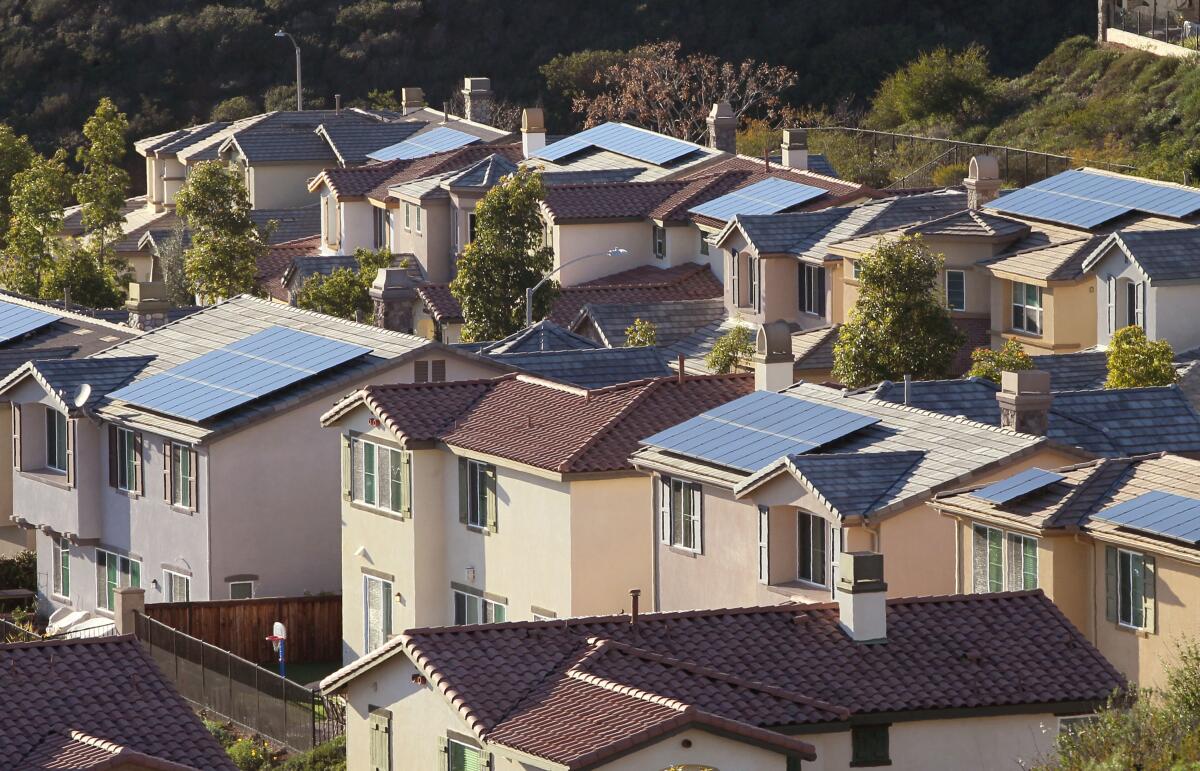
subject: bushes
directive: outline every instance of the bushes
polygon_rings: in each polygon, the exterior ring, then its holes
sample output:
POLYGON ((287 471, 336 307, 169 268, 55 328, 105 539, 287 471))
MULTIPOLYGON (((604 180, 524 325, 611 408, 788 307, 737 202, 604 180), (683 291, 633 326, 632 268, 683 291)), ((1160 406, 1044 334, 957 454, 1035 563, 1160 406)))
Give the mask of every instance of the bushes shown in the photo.
POLYGON ((278 767, 281 771, 346 771, 346 755, 345 736, 340 736, 316 747, 308 753, 304 753, 291 758, 278 767))
POLYGON ((236 766, 242 771, 258 771, 271 768, 272 764, 272 752, 269 744, 260 739, 250 738, 238 738, 227 749, 227 753, 236 766))
POLYGON ((37 591, 36 562, 36 555, 34 551, 26 550, 14 555, 0 558, 0 589, 27 589, 31 591, 37 591))
POLYGON ((203 724, 216 739, 241 771, 346 771, 346 752, 344 736, 337 737, 306 752, 297 754, 281 762, 274 759, 275 753, 267 742, 257 737, 242 737, 228 724, 203 717, 203 724))

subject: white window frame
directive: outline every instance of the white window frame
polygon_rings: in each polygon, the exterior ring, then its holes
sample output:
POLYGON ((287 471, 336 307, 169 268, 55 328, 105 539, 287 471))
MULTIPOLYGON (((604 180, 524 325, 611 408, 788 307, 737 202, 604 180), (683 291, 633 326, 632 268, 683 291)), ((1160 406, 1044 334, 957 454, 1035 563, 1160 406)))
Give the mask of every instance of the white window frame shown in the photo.
POLYGON ((808 315, 824 317, 825 313, 825 288, 826 280, 824 267, 801 263, 800 268, 800 311, 808 315))
POLYGON ((753 255, 749 255, 747 259, 747 272, 749 277, 749 281, 747 287, 747 306, 759 311, 759 298, 760 294, 759 277, 759 258, 753 255))
POLYGON ((364 651, 369 652, 383 645, 390 639, 392 628, 393 616, 391 604, 393 585, 391 581, 371 575, 364 575, 363 590, 363 629, 364 651), (378 584, 381 595, 381 611, 383 615, 379 626, 380 638, 377 644, 372 644, 371 610, 369 598, 373 584, 378 584))
POLYGON ((947 304, 950 310, 955 311, 966 311, 967 299, 966 272, 963 270, 957 270, 949 269, 945 271, 945 287, 947 304), (953 302, 951 288, 951 276, 957 276, 961 282, 961 304, 956 306, 953 302))
MULTIPOLYGON (((354 503, 379 511, 391 514, 403 514, 403 488, 408 487, 411 496, 412 477, 410 464, 410 475, 399 480, 401 487, 400 496, 394 495, 395 491, 389 487, 389 507, 380 506, 380 484, 386 484, 392 487, 397 481, 395 477, 398 468, 402 468, 402 454, 408 452, 355 436, 352 441, 363 445, 363 459, 362 468, 353 470, 356 475, 360 470, 363 476, 362 497, 354 497, 354 503), (372 479, 374 500, 366 499, 368 475, 372 479), (388 463, 385 470, 382 463, 383 453, 387 453, 388 463), (369 470, 367 458, 369 450, 372 457, 369 470)), ((357 452, 353 452, 353 457, 357 458, 357 452)))
POLYGON ((419 235, 423 234, 422 215, 422 208, 419 204, 414 206, 415 214, 414 220, 415 233, 419 235))
POLYGON ((454 625, 472 625, 494 623, 502 623, 507 621, 508 605, 489 599, 483 595, 452 588, 452 606, 451 611, 454 625), (460 622, 458 612, 459 597, 463 599, 464 620, 460 622), (497 618, 497 609, 499 609, 501 618, 497 618), (474 620, 471 619, 473 609, 474 620))
POLYGON ((831 585, 830 564, 830 546, 832 541, 829 522, 818 515, 803 511, 797 511, 797 521, 796 539, 797 551, 796 570, 797 580, 805 584, 815 587, 825 588, 831 585), (809 543, 807 559, 809 570, 805 576, 801 555, 804 551, 804 536, 807 531, 809 543), (819 528, 820 542, 819 556, 815 537, 817 528, 819 528), (813 570, 819 565, 821 572, 819 577, 813 570))
POLYGON ((973 593, 981 593, 980 587, 974 585, 974 576, 979 575, 978 567, 975 563, 978 557, 974 548, 974 532, 981 530, 985 532, 985 546, 984 551, 986 562, 983 573, 986 577, 987 587, 982 591, 988 593, 1004 591, 1004 587, 1006 571, 1005 558, 1005 537, 1002 529, 979 523, 974 523, 972 530, 972 552, 973 556, 972 585, 973 593), (999 586, 995 586, 992 576, 992 557, 993 533, 998 537, 1000 546, 999 579, 999 586))
POLYGON ((1145 614, 1145 601, 1146 597, 1145 586, 1146 577, 1145 564, 1145 557, 1143 553, 1121 548, 1117 548, 1117 617, 1119 625, 1128 629, 1141 630, 1147 629, 1145 614), (1135 559, 1140 567, 1142 587, 1136 599, 1133 595, 1134 563, 1135 559), (1129 599, 1128 604, 1132 607, 1127 607, 1124 599, 1127 577, 1129 585, 1129 599), (1124 566, 1127 562, 1129 566, 1128 577, 1124 566), (1140 623, 1136 622, 1136 615, 1142 616, 1140 623), (1128 612, 1129 621, 1125 620, 1128 612))
POLYGON ((1144 305, 1145 291, 1143 282, 1132 282, 1128 283, 1127 294, 1132 300, 1127 311, 1129 325, 1136 326, 1144 330, 1145 328, 1145 312, 1144 305))
POLYGON ((1040 584, 1040 556, 1038 552, 1040 545, 1036 537, 976 522, 971 527, 972 549, 972 566, 971 579, 972 593, 1014 591, 1039 588, 1040 584), (982 589, 975 585, 975 577, 978 573, 978 557, 974 547, 975 532, 981 530, 986 531, 985 560, 984 573, 987 577, 987 587, 982 589), (991 573, 992 563, 991 559, 992 539, 994 533, 999 538, 1000 548, 1000 558, 999 565, 1000 577, 998 587, 993 583, 991 573), (1015 542, 1021 558, 1019 573, 1020 586, 1013 586, 1009 575, 1014 571, 1011 564, 1012 546, 1015 542), (1025 581, 1028 565, 1024 555, 1027 542, 1032 542, 1034 548, 1032 570, 1034 581, 1034 587, 1027 587, 1025 581))
POLYGON ((703 488, 701 484, 664 476, 660 481, 660 541, 670 547, 693 553, 702 553, 703 519, 703 488))
POLYGON ((740 295, 740 274, 741 276, 740 264, 741 258, 738 250, 733 249, 729 251, 731 256, 730 283, 734 307, 742 307, 740 295))
POLYGON ((373 249, 380 249, 386 245, 386 210, 379 207, 372 206, 373 244, 373 249))
POLYGON ((1012 286, 1012 294, 1011 307, 1014 314, 1010 321, 1011 329, 1030 335, 1041 336, 1044 332, 1044 298, 1043 287, 1031 284, 1013 281, 1012 286), (1036 290, 1037 300, 1036 306, 1029 303, 1029 288, 1036 290), (1031 312, 1036 318, 1036 329, 1031 329, 1030 318, 1031 312), (1021 324, 1017 325, 1015 312, 1019 307, 1020 311, 1021 324), (1018 302, 1018 289, 1021 297, 1018 302))
POLYGON ((406 201, 404 204, 404 230, 407 232, 411 232, 411 224, 412 219, 411 212, 412 205, 406 201))
POLYGON ((238 581, 232 581, 228 582, 228 593, 230 599, 253 599, 255 596, 255 580, 240 580, 238 581), (248 598, 234 598, 233 586, 248 585, 250 590, 248 598))
POLYGON ((191 577, 179 572, 168 569, 163 569, 163 592, 165 596, 165 602, 190 602, 190 593, 191 577), (180 579, 183 583, 185 596, 182 598, 176 597, 176 595, 173 579, 180 579))
POLYGON ((770 581, 769 526, 770 514, 769 507, 759 505, 758 510, 758 579, 760 583, 767 585, 770 581))
POLYGON ((188 446, 171 442, 171 458, 170 483, 172 487, 170 497, 172 505, 179 506, 194 510, 196 509, 196 501, 192 499, 192 483, 196 475, 195 465, 198 465, 198 455, 188 446), (183 474, 185 463, 187 467, 187 475, 183 474))
POLYGON ((117 489, 122 491, 135 493, 139 492, 137 488, 137 466, 138 454, 136 444, 138 438, 136 432, 124 428, 114 427, 116 431, 116 472, 117 489))
POLYGON ((1111 275, 1106 279, 1107 328, 1109 335, 1113 334, 1116 329, 1116 310, 1117 278, 1111 275))
POLYGON ((54 596, 70 599, 70 542, 64 537, 60 535, 52 537, 52 557, 53 561, 52 578, 52 592, 54 596))
POLYGON ((666 232, 665 227, 657 224, 652 224, 652 241, 654 256, 657 260, 664 260, 666 257, 666 232))
POLYGON ((69 429, 69 421, 65 414, 52 408, 46 407, 46 468, 66 474, 69 461, 67 455, 67 433, 69 429), (62 466, 56 465, 61 458, 62 466))
POLYGON ((97 548, 96 553, 97 575, 97 607, 104 610, 111 612, 115 609, 115 590, 130 586, 141 588, 141 574, 143 565, 141 561, 126 555, 121 555, 105 549, 97 548), (108 596, 109 583, 108 578, 108 567, 110 560, 116 562, 116 582, 113 586, 113 599, 110 606, 108 596), (104 563, 104 581, 100 581, 100 565, 102 554, 104 563), (137 565, 137 582, 134 584, 134 565, 137 565))
MULTIPOLYGON (((488 766, 488 762, 487 755, 477 747, 452 739, 447 738, 446 743, 447 750, 446 759, 446 767, 447 771, 459 771, 452 766, 454 750, 455 746, 461 747, 467 752, 474 753, 478 759, 477 768, 485 770, 488 766)), ((465 765, 461 768, 465 771, 469 766, 465 765)))
POLYGON ((490 464, 468 458, 467 463, 468 480, 467 526, 484 529, 488 527, 487 497, 488 493, 488 481, 490 464))

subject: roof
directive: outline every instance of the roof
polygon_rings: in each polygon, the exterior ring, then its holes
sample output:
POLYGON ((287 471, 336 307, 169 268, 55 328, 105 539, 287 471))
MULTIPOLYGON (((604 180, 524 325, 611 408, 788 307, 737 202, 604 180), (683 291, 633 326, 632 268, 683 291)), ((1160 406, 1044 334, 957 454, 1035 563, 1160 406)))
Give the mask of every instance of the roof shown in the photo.
POLYGON ((319 236, 321 232, 321 222, 320 205, 316 203, 307 206, 285 209, 255 209, 250 211, 251 218, 260 229, 265 229, 268 224, 273 222, 275 226, 268 239, 269 245, 276 245, 314 236, 319 236))
POLYGON ((844 724, 848 717, 940 710, 1004 709, 1023 710, 1035 705, 1099 704, 1126 682, 1040 590, 1026 592, 888 599, 886 645, 868 645, 853 641, 842 628, 836 603, 782 605, 639 615, 635 624, 625 615, 410 630, 322 681, 324 690, 336 690, 398 654, 406 655, 447 699, 478 738, 576 767, 586 760, 596 762, 610 746, 626 747, 650 727, 669 718, 635 701, 614 699, 611 694, 653 694, 658 704, 688 707, 746 726, 781 733, 805 724, 844 724))
POLYGON ((334 162, 338 160, 329 143, 320 135, 306 131, 290 131, 286 130, 268 131, 243 131, 230 137, 220 148, 218 152, 224 152, 231 147, 235 147, 246 162, 251 164, 277 162, 334 162))
POLYGON ((446 182, 449 187, 456 188, 462 187, 483 188, 489 189, 498 183, 501 178, 517 171, 517 164, 501 154, 494 153, 449 178, 446 182))
POLYGON ((521 159, 523 155, 520 143, 507 143, 505 144, 473 144, 447 151, 407 161, 396 161, 392 173, 362 193, 374 200, 383 201, 391 199, 390 188, 411 181, 465 169, 483 159, 495 154, 514 162, 521 159))
POLYGON ((1099 350, 1087 350, 1069 353, 1048 354, 1031 357, 1035 369, 1048 372, 1051 377, 1051 389, 1055 391, 1076 390, 1093 390, 1103 388, 1107 378, 1107 352, 1099 350))
POLYGON ((30 758, 44 757, 51 749, 45 745, 49 732, 78 732, 138 753, 200 769, 231 770, 235 767, 189 706, 171 686, 139 641, 131 635, 78 640, 69 639, 0 645, 0 689, 6 695, 0 706, 0 767, 30 767, 30 758))
POLYGON ((21 769, 71 769, 75 771, 103 771, 107 769, 127 770, 132 768, 162 771, 193 771, 197 767, 164 760, 131 750, 127 747, 73 730, 53 730, 45 734, 41 741, 21 761, 21 769))
POLYGON ((967 209, 906 228, 906 234, 943 237, 952 236, 1006 238, 1018 238, 1024 236, 1031 230, 1031 226, 1026 222, 977 210, 967 209))
POLYGON ((1095 267, 1105 254, 1115 247, 1136 263, 1153 282, 1192 282, 1200 280, 1200 228, 1141 231, 1118 231, 1108 236, 1084 261, 1083 270, 1088 271, 1095 267))
POLYGON ((125 325, 111 322, 23 297, 14 293, 0 291, 0 303, 8 303, 38 310, 58 316, 57 320, 23 335, 0 344, 0 377, 6 376, 31 360, 82 358, 137 335, 137 331, 125 325))
POLYGON ((288 287, 301 285, 307 278, 317 274, 328 275, 339 269, 347 269, 357 271, 359 264, 357 258, 353 255, 305 254, 299 254, 294 257, 282 276, 282 283, 288 287))
POLYGON ((654 324, 657 344, 670 345, 693 333, 701 327, 724 319, 727 315, 722 297, 701 299, 671 300, 654 302, 608 303, 590 303, 582 307, 571 326, 576 330, 585 329, 596 334, 604 345, 611 347, 625 345, 627 331, 637 319, 654 324))
POLYGON ((647 218, 661 205, 677 193, 688 187, 689 183, 685 181, 669 181, 637 182, 627 182, 569 185, 558 185, 547 187, 543 204, 552 215, 556 223, 568 223, 574 220, 620 219, 647 218))
POLYGON ((719 173, 734 170, 739 170, 770 174, 826 189, 835 196, 842 197, 851 195, 878 196, 883 194, 873 188, 850 181, 840 179, 824 155, 812 153, 808 154, 809 168, 804 170, 784 166, 774 158, 769 166, 763 159, 744 155, 738 155, 720 160, 684 177, 689 178, 704 174, 719 173))
POLYGON ((341 163, 349 165, 366 163, 368 154, 387 146, 403 141, 424 128, 427 124, 422 121, 407 120, 382 123, 374 122, 357 122, 333 121, 320 125, 318 132, 324 135, 341 163))
MULTIPOLYGON (((1200 452, 1200 418, 1183 391, 1176 385, 1164 387, 1067 391, 1053 391, 1047 437, 1063 444, 1072 445, 1098 455, 1115 456, 1159 451, 1182 452, 1200 452)), ((1000 412, 996 397, 999 385, 979 377, 959 380, 917 381, 911 382, 909 404, 918 408, 947 415, 961 415, 973 420, 999 426, 1000 412)), ((904 384, 886 381, 876 387, 855 395, 858 400, 878 400, 899 404, 904 402, 904 384)))
POLYGON ((528 327, 520 330, 499 341, 484 344, 478 347, 478 352, 482 354, 503 354, 590 349, 599 348, 600 345, 587 338, 572 332, 548 320, 544 319, 528 327))
POLYGON ((791 337, 793 354, 796 369, 815 370, 832 370, 834 363, 833 349, 838 337, 839 324, 813 329, 793 332, 791 337))
POLYGON ((598 389, 617 384, 672 375, 668 362, 669 356, 661 349, 653 347, 627 347, 605 348, 596 347, 570 350, 556 350, 509 353, 483 353, 500 364, 582 388, 598 389))
POLYGON ((306 256, 315 256, 320 254, 320 234, 270 246, 264 255, 257 264, 256 284, 271 297, 287 303, 289 299, 287 288, 281 283, 283 277, 296 258, 306 256))
POLYGON ((751 391, 753 379, 742 375, 710 376, 679 380, 673 377, 637 381, 594 390, 571 387, 524 375, 511 375, 489 380, 418 384, 372 385, 342 400, 321 419, 326 425, 363 403, 405 442, 439 440, 456 449, 479 452, 559 473, 621 471, 633 468, 627 459, 641 438, 751 391))

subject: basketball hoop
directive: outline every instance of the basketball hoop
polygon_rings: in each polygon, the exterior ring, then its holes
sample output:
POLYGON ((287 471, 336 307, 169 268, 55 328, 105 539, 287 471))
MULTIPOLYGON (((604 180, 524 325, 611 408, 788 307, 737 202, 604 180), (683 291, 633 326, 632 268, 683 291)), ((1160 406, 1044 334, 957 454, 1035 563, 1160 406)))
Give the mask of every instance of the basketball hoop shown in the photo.
POLYGON ((274 635, 268 635, 265 639, 271 643, 274 652, 278 653, 280 648, 280 642, 287 638, 274 635))
POLYGON ((279 672, 281 676, 286 676, 285 664, 286 656, 285 652, 286 648, 287 631, 285 625, 280 622, 274 622, 272 633, 264 638, 268 641, 271 642, 273 649, 278 655, 279 672))

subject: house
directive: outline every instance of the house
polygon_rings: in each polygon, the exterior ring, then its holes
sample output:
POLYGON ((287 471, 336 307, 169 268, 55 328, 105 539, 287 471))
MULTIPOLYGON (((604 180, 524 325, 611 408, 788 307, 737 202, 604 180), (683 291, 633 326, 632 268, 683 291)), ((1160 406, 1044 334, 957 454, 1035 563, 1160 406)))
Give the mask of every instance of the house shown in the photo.
POLYGON ((258 261, 255 281, 260 293, 273 301, 290 304, 292 300, 291 293, 283 281, 284 276, 298 259, 321 256, 320 243, 320 236, 316 235, 270 245, 266 251, 258 261))
POLYGON ((234 771, 234 764, 186 701, 176 692, 142 644, 132 635, 81 639, 66 639, 0 644, 0 686, 6 697, 0 705, 0 767, 15 769, 111 769, 123 771, 234 771))
POLYGON ((1040 591, 886 599, 882 560, 876 553, 845 554, 835 602, 640 614, 635 601, 630 614, 410 630, 323 680, 322 689, 347 698, 347 753, 350 767, 432 769, 687 769, 826 770, 886 765, 905 770, 1023 768, 1051 752, 1058 731, 1087 716, 1125 685, 1120 675, 1040 591))
POLYGON ((82 359, 37 360, 23 365, 0 383, 0 390, 12 405, 13 521, 35 532, 39 574, 45 577, 38 596, 44 613, 64 608, 104 615, 112 612, 114 591, 121 586, 142 586, 151 602, 239 598, 337 590, 339 586, 337 505, 337 440, 319 427, 318 417, 335 397, 380 378, 401 382, 423 377, 475 378, 497 373, 499 365, 428 341, 243 295, 208 307, 82 359))
POLYGON ((1166 668, 1183 640, 1200 632, 1193 600, 1200 591, 1200 513, 1200 461, 1167 453, 1156 453, 1100 459, 1061 467, 1044 466, 988 486, 975 485, 938 496, 931 505, 952 521, 956 529, 956 584, 963 592, 991 592, 1000 587, 1040 588, 1128 680, 1144 686, 1166 687, 1166 668))
POLYGON ((612 613, 624 607, 631 587, 648 586, 652 578, 651 524, 645 513, 652 480, 632 467, 628 458, 639 440, 667 426, 749 392, 749 378, 741 375, 650 379, 590 390, 523 374, 490 379, 369 386, 345 398, 322 417, 322 424, 340 432, 342 447, 342 579, 345 661, 350 661, 385 643, 394 631, 409 627, 612 613))

